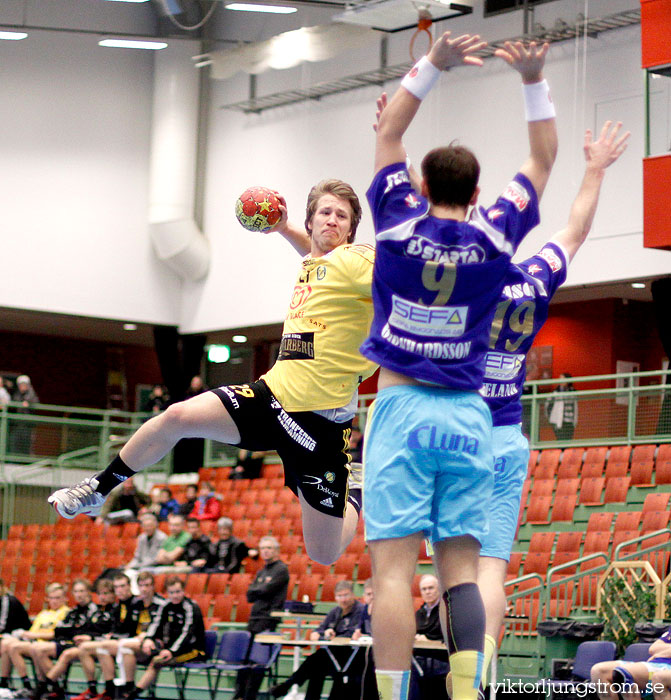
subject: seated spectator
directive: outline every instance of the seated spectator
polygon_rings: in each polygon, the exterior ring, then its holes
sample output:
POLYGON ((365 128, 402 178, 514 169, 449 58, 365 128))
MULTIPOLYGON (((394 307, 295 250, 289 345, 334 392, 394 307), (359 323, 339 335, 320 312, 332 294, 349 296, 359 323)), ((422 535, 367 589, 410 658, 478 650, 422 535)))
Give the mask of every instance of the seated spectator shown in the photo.
POLYGON ((124 573, 114 577, 114 590, 117 600, 113 610, 112 630, 104 640, 85 642, 80 647, 80 658, 90 687, 74 700, 112 700, 116 697, 115 678, 115 659, 119 651, 123 651, 123 667, 127 683, 124 691, 128 692, 134 687, 135 655, 139 650, 143 637, 164 600, 155 594, 153 574, 145 571, 139 574, 137 581, 140 595, 134 598, 131 593, 130 580, 124 573), (106 689, 99 696, 96 689, 94 656, 98 659, 106 689))
POLYGON ((162 508, 161 497, 161 487, 155 486, 149 491, 149 503, 141 509, 141 514, 148 513, 155 515, 158 519, 162 508))
POLYGON ((595 686, 600 700, 616 700, 620 697, 631 697, 635 694, 618 692, 615 688, 611 689, 611 683, 621 687, 624 683, 638 686, 640 692, 634 695, 643 694, 647 684, 653 684, 658 683, 664 687, 664 691, 654 693, 655 698, 666 698, 671 677, 671 626, 661 637, 652 643, 648 649, 649 659, 645 662, 626 662, 621 660, 601 662, 594 665, 590 671, 591 681, 595 686))
POLYGON ((205 392, 208 391, 208 387, 205 384, 200 376, 196 375, 190 380, 190 385, 185 394, 186 399, 192 398, 205 392))
POLYGON ((0 406, 5 406, 9 403, 11 399, 10 394, 5 385, 4 379, 0 375, 0 406))
POLYGON ((238 573, 242 565, 243 560, 249 555, 250 551, 246 544, 241 540, 233 536, 233 521, 229 518, 223 517, 218 520, 217 525, 219 540, 211 544, 208 565, 208 571, 212 573, 227 573, 231 574, 238 573))
MULTIPOLYGON (((419 675, 413 667, 409 698, 427 697, 447 700, 446 679, 448 668, 446 652, 433 653, 424 651, 416 651, 414 655, 417 663, 422 669, 423 675, 419 675)), ((416 623, 416 632, 415 641, 439 640, 443 639, 439 616, 441 593, 439 581, 433 574, 426 574, 420 578, 419 584, 420 594, 424 602, 415 613, 416 623)))
POLYGON ((202 532, 200 521, 194 518, 186 518, 186 529, 191 538, 186 544, 182 555, 176 563, 177 566, 189 566, 193 571, 206 570, 210 555, 211 539, 202 532))
POLYGON ((234 480, 245 479, 255 479, 260 477, 265 457, 268 452, 262 451, 251 451, 239 448, 236 463, 232 470, 229 478, 234 480))
MULTIPOLYGON (((19 600, 6 589, 4 581, 0 578, 0 635, 9 635, 15 630, 24 629, 28 629, 31 624, 28 614, 23 605, 19 600)), ((0 654, 2 643, 0 640, 0 654)))
MULTIPOLYGON (((294 684, 300 686, 307 681, 308 685, 305 695, 305 700, 319 700, 326 676, 332 676, 334 680, 333 696, 340 694, 336 687, 343 684, 342 675, 334 665, 329 652, 333 655, 341 666, 349 659, 352 650, 348 647, 331 647, 328 651, 322 647, 305 659, 301 665, 287 680, 270 688, 269 692, 274 698, 286 695, 294 684)), ((337 606, 330 611, 317 629, 309 634, 308 639, 315 641, 322 639, 330 640, 336 637, 352 637, 357 629, 361 628, 364 605, 354 598, 353 585, 350 581, 339 581, 335 587, 335 595, 337 606)))
POLYGON ((96 522, 118 523, 135 521, 143 507, 148 505, 150 501, 149 497, 136 488, 133 478, 129 478, 113 490, 108 498, 103 505, 100 515, 96 518, 96 522))
POLYGON ((184 582, 174 575, 166 580, 166 591, 168 598, 162 603, 141 644, 141 652, 145 659, 151 659, 145 672, 136 685, 122 696, 122 700, 132 700, 153 684, 161 668, 166 666, 196 661, 205 655, 205 633, 202 615, 198 605, 185 596, 184 582))
POLYGON ((221 505, 219 500, 214 492, 214 488, 210 482, 204 481, 200 485, 198 498, 192 511, 191 516, 199 520, 216 520, 220 517, 221 511, 221 505))
POLYGON ((187 543, 192 539, 189 534, 184 528, 185 522, 183 516, 177 514, 169 515, 168 522, 169 535, 162 543, 156 558, 156 566, 173 566, 182 556, 187 543))
POLYGON ((158 529, 158 518, 153 514, 147 513, 140 516, 140 522, 142 531, 138 538, 135 552, 133 558, 127 565, 127 569, 141 569, 153 566, 156 564, 158 553, 163 543, 166 539, 167 535, 158 529))
POLYGON ((14 630, 13 637, 4 639, 0 656, 0 688, 8 688, 12 665, 21 680, 23 688, 30 693, 33 689, 27 674, 27 670, 23 652, 29 650, 29 646, 32 642, 40 640, 52 640, 54 636, 54 631, 57 624, 64 620, 70 609, 66 604, 66 593, 63 585, 56 583, 48 584, 46 589, 48 609, 42 610, 35 618, 29 630, 14 630))
POLYGON ((32 658, 37 682, 37 687, 33 697, 38 700, 47 692, 48 686, 46 680, 47 674, 53 666, 52 659, 57 659, 72 649, 77 649, 75 640, 80 634, 84 636, 98 607, 92 600, 92 589, 89 581, 80 578, 74 580, 72 586, 72 593, 76 606, 70 610, 62 622, 55 627, 53 641, 36 641, 31 643, 26 642, 23 652, 17 646, 14 653, 21 653, 32 658))
MULTIPOLYGON (((114 619, 115 596, 113 582, 108 579, 100 579, 96 587, 99 602, 97 609, 80 630, 73 638, 74 645, 68 648, 59 655, 57 661, 45 673, 44 690, 38 686, 38 693, 42 692, 44 700, 64 700, 66 694, 64 686, 59 680, 64 676, 71 663, 82 658, 82 645, 95 639, 104 639, 112 630, 114 619)), ((95 669, 92 663, 89 665, 81 664, 87 680, 88 687, 85 692, 77 696, 77 700, 89 700, 98 695, 95 677, 95 669)))
POLYGON ((171 514, 180 514, 180 505, 177 500, 173 498, 171 489, 167 487, 160 488, 159 498, 160 508, 158 515, 159 522, 166 521, 171 514))
POLYGON ((156 384, 153 388, 149 396, 141 409, 145 412, 152 412, 154 415, 159 413, 166 409, 170 402, 169 396, 163 386, 156 384))
POLYGON ((196 503, 198 496, 198 488, 196 484, 187 484, 185 491, 185 495, 186 499, 184 503, 180 504, 180 514, 186 518, 191 515, 196 503))
MULTIPOLYGON (((280 619, 271 617, 272 611, 282 611, 286 600, 289 580, 289 571, 287 565, 279 560, 280 546, 278 540, 274 537, 269 535, 261 538, 259 545, 259 555, 264 564, 263 568, 258 571, 247 591, 247 600, 253 604, 251 610, 247 628, 253 635, 266 631, 274 631, 280 619)), ((263 678, 262 674, 247 670, 238 672, 234 698, 246 700, 255 700, 259 688, 263 678)))

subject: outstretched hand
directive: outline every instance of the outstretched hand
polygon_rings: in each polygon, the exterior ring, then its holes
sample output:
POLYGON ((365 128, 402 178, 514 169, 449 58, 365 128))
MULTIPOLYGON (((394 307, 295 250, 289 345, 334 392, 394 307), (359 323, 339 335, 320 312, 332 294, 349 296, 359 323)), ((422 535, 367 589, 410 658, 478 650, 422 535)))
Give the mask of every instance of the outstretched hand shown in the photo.
POLYGON ((626 149, 630 132, 628 131, 618 138, 618 133, 622 126, 622 122, 618 122, 613 126, 613 121, 606 121, 597 140, 593 141, 592 131, 588 129, 585 133, 584 144, 584 152, 588 167, 592 167, 603 170, 616 161, 626 149))
POLYGON ((373 125, 373 129, 376 133, 377 131, 380 119, 382 113, 386 107, 388 102, 388 96, 386 92, 383 92, 377 100, 376 119, 375 123, 373 125))
POLYGON ((464 34, 451 40, 451 32, 447 31, 434 43, 428 54, 428 59, 438 68, 443 71, 459 65, 468 65, 483 66, 483 60, 474 54, 487 46, 487 42, 481 40, 479 35, 464 34))
POLYGON ((536 42, 530 42, 527 48, 521 41, 512 42, 507 40, 504 45, 505 48, 500 48, 495 51, 495 55, 505 61, 513 68, 521 74, 524 83, 533 83, 543 81, 543 70, 547 53, 549 49, 549 43, 544 43, 539 47, 536 42))

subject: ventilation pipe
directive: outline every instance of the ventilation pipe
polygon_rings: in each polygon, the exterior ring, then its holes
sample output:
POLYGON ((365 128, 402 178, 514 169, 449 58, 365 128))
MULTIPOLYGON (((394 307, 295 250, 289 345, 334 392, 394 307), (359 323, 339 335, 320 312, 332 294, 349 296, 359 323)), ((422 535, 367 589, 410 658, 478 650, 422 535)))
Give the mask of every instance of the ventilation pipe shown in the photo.
POLYGON ((172 42, 169 47, 155 53, 153 109, 151 147, 149 215, 150 235, 157 256, 183 278, 190 281, 200 280, 207 275, 210 262, 210 245, 193 218, 195 189, 199 94, 199 77, 191 62, 192 46, 187 42, 172 42))

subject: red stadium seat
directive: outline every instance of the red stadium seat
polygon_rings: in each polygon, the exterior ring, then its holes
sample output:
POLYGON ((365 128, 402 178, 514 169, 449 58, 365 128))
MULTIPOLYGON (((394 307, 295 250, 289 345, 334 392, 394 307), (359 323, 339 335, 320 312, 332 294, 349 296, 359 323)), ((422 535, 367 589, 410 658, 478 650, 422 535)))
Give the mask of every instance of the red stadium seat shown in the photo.
MULTIPOLYGON (((612 556, 615 556, 616 550, 619 545, 626 541, 634 539, 640 536, 641 533, 637 530, 622 530, 613 533, 612 552, 612 556)), ((623 554, 636 551, 636 545, 631 545, 624 548, 619 554, 623 554)))
POLYGON ((623 511, 618 513, 615 520, 614 531, 615 532, 622 530, 635 530, 639 528, 642 516, 642 512, 638 511, 623 511))
POLYGON ((553 495, 554 489, 554 479, 541 479, 535 478, 531 491, 530 499, 532 503, 539 498, 553 495))
POLYGON ((597 512, 591 514, 588 521, 587 532, 600 531, 610 531, 612 524, 614 514, 609 512, 597 512))
POLYGON ((522 575, 537 573, 543 576, 547 573, 551 556, 550 552, 528 552, 524 560, 522 575))
POLYGON ((594 464, 604 466, 608 449, 607 447, 592 447, 586 449, 585 454, 583 470, 585 466, 594 464))
POLYGON ((596 552, 608 552, 611 536, 609 531, 587 531, 583 546, 582 557, 596 552))
POLYGON ((576 504, 577 497, 575 494, 571 496, 557 496, 554 501, 551 518, 551 522, 573 522, 573 518, 576 504))
MULTIPOLYGON (((640 529, 642 534, 663 529, 668 527, 671 514, 671 512, 667 510, 663 511, 649 511, 644 514, 643 515, 640 529)), ((649 546, 647 541, 644 546, 649 546)))
POLYGON ((601 505, 605 478, 603 477, 598 477, 596 478, 589 478, 583 479, 580 491, 579 501, 580 505, 601 505))
POLYGON ((507 570, 507 574, 515 578, 519 576, 520 567, 522 563, 523 556, 523 552, 512 552, 508 564, 507 570))
POLYGON ((552 496, 546 496, 535 499, 532 498, 526 512, 526 522, 529 524, 549 524, 549 513, 552 500, 552 496))
POLYGON ((189 573, 186 580, 185 591, 188 597, 192 597, 205 593, 207 587, 208 577, 208 573, 189 573))
POLYGON ((562 453, 562 449, 545 449, 541 451, 539 458, 537 467, 552 467, 556 472, 562 453))
POLYGON ((568 531, 559 533, 556 545, 556 552, 562 552, 575 553, 578 557, 583 534, 581 531, 568 531))
POLYGON ((309 600, 314 602, 317 598, 319 588, 322 578, 318 575, 304 575, 299 581, 297 595, 297 600, 303 600, 306 595, 309 600))
POLYGON ((536 467, 534 473, 534 483, 538 480, 547 479, 554 480, 557 470, 557 464, 550 462, 551 463, 541 464, 539 463, 536 467))
POLYGON ((614 478, 607 478, 604 496, 604 503, 625 503, 627 499, 627 495, 631 481, 631 477, 612 477, 614 478))
POLYGON ((530 553, 535 552, 548 553, 552 551, 557 533, 555 532, 534 532, 531 537, 529 544, 528 551, 530 553))
POLYGON ((647 495, 644 501, 642 512, 645 513, 649 511, 667 510, 671 493, 653 493, 647 495))
POLYGON ((229 584, 230 575, 226 573, 214 573, 209 575, 206 591, 211 594, 216 596, 220 596, 224 594, 229 584))
POLYGON ((576 497, 580 486, 580 479, 576 477, 577 478, 571 478, 559 479, 557 483, 556 495, 557 497, 566 496, 571 496, 576 497))
POLYGON ((528 466, 528 476, 531 477, 535 474, 534 473, 538 459, 539 451, 537 450, 530 450, 530 454, 528 466))
POLYGON ((370 555, 364 553, 358 558, 357 571, 356 577, 358 581, 364 581, 368 579, 372 576, 371 560, 370 555))

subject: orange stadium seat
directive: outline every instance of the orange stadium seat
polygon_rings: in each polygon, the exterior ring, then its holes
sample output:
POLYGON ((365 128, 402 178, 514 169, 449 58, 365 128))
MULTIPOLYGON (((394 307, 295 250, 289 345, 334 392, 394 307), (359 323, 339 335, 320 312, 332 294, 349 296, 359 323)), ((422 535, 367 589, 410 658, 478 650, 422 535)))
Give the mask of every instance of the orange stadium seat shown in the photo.
POLYGON ((232 575, 230 579, 229 592, 233 595, 245 595, 250 583, 252 579, 251 575, 244 573, 238 573, 232 575))
POLYGON ((591 514, 588 521, 587 532, 598 531, 610 531, 612 524, 614 514, 609 512, 597 512, 591 514))
POLYGON ((610 448, 607 459, 607 464, 620 463, 624 463, 628 467, 632 451, 632 445, 618 445, 610 448))
POLYGON ((548 466, 557 469, 562 453, 562 449, 543 449, 540 454, 537 467, 546 467, 548 466))
POLYGON ((614 477, 610 478, 607 478, 605 491, 604 494, 604 503, 625 503, 627 499, 627 495, 631 481, 631 477, 614 477))
POLYGON ((206 592, 216 596, 221 595, 225 593, 229 583, 230 575, 227 573, 210 573, 208 579, 206 592))
POLYGON ((642 516, 642 512, 638 511, 622 511, 617 514, 614 526, 614 532, 622 530, 635 530, 639 528, 642 516))
POLYGON ((243 595, 237 599, 235 613, 235 622, 248 622, 251 610, 251 602, 250 604, 243 595))
POLYGON ((201 594, 194 594, 189 596, 193 601, 193 602, 197 604, 201 611, 203 618, 208 618, 213 598, 211 595, 207 594, 199 593, 201 594))
POLYGON ((644 502, 642 510, 644 514, 649 511, 667 510, 671 493, 651 493, 646 496, 644 502))
POLYGON ((546 480, 544 479, 554 480, 557 470, 558 465, 552 462, 544 464, 538 464, 534 471, 534 483, 539 480, 546 480))
POLYGON ((545 496, 534 499, 532 497, 527 508, 526 515, 526 522, 529 524, 549 524, 549 513, 552 500, 552 496, 545 496))
MULTIPOLYGON (((649 511, 644 514, 643 515, 640 529, 642 534, 663 529, 668 527, 671 514, 667 509, 663 511, 649 511)), ((646 541, 646 546, 649 546, 646 541)))
POLYGON ((520 567, 522 563, 523 556, 523 552, 512 552, 510 555, 510 559, 508 563, 507 570, 507 575, 516 578, 519 576, 520 567))
POLYGON ((338 558, 334 565, 334 573, 345 575, 349 580, 353 579, 355 565, 359 559, 356 554, 350 553, 345 553, 338 558))
POLYGON ((192 597, 196 595, 205 593, 208 581, 208 573, 189 573, 186 580, 185 591, 188 596, 192 597))
POLYGON ((587 478, 582 481, 579 500, 580 505, 601 505, 602 503, 603 490, 605 481, 605 477, 598 477, 594 478, 587 478))
MULTIPOLYGON (((638 537, 642 534, 637 530, 621 530, 613 533, 612 550, 612 555, 614 556, 617 547, 624 542, 638 537)), ((636 551, 636 545, 631 545, 624 548, 620 554, 636 551)))
POLYGON ((539 498, 553 495, 554 489, 554 479, 541 479, 535 478, 531 491, 531 495, 530 498, 532 503, 539 498))
POLYGON ((591 447, 586 449, 585 454, 583 470, 585 466, 593 464, 598 465, 605 466, 606 457, 608 452, 608 447, 591 447))
POLYGON ((372 568, 370 555, 363 553, 358 559, 357 568, 357 572, 356 576, 358 581, 364 581, 372 576, 372 568))
POLYGON ((580 531, 568 531, 566 532, 562 532, 558 534, 556 546, 556 552, 565 552, 579 554, 583 533, 580 531))
POLYGON ((300 579, 298 585, 297 600, 303 600, 307 595, 310 601, 315 601, 317 598, 319 587, 322 580, 320 576, 312 574, 314 575, 303 575, 300 579))
POLYGON ((530 450, 530 454, 528 466, 528 476, 531 477, 534 475, 534 471, 538 460, 539 450, 530 450))
POLYGON ((528 552, 530 553, 534 552, 547 553, 551 552, 554 546, 556 536, 557 532, 536 532, 532 534, 529 544, 528 552))
MULTIPOLYGON (((557 567, 579 558, 579 553, 566 551, 562 552, 557 552, 552 556, 551 567, 557 567)), ((563 577, 576 573, 577 565, 572 567, 567 567, 561 570, 558 575, 563 577)))
POLYGON ((234 596, 228 594, 226 595, 222 594, 214 596, 214 606, 212 612, 213 617, 217 617, 223 621, 232 621, 232 611, 235 600, 234 596))
POLYGON ((578 491, 581 483, 579 478, 575 477, 576 478, 569 478, 559 479, 557 483, 556 497, 567 496, 577 497, 578 491))
POLYGON ((575 494, 571 496, 557 496, 554 501, 552 511, 551 522, 573 522, 573 518, 576 504, 577 497, 575 494))
POLYGON ((345 577, 341 575, 330 574, 322 578, 322 584, 320 598, 321 601, 335 601, 335 586, 338 581, 345 580, 345 577))
POLYGON ((600 463, 591 463, 587 464, 584 464, 580 475, 581 481, 590 478, 596 478, 603 477, 604 473, 604 464, 600 463))
POLYGON ((607 553, 609 550, 610 540, 611 536, 610 531, 587 531, 583 546, 582 557, 596 552, 603 552, 607 553))

